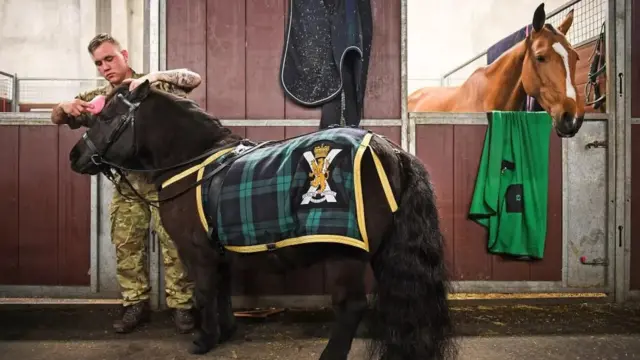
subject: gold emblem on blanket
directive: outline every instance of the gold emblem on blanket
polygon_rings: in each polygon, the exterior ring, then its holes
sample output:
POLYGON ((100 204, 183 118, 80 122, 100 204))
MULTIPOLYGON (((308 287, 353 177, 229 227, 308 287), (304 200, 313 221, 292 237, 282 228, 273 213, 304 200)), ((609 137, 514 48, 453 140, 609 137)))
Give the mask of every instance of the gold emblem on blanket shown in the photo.
POLYGON ((336 197, 337 193, 331 190, 328 180, 330 175, 329 167, 337 154, 340 153, 341 149, 332 149, 327 145, 318 145, 313 148, 313 155, 311 151, 306 151, 303 155, 307 162, 311 170, 309 177, 311 178, 310 185, 307 193, 303 194, 301 204, 304 205, 310 202, 315 203, 329 202, 333 203, 337 202, 336 197))

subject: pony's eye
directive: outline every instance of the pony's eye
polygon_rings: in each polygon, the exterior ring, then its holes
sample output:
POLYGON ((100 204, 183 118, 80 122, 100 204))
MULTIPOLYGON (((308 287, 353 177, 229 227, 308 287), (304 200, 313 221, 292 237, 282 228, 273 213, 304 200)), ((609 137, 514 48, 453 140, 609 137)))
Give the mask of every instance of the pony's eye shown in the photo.
POLYGON ((537 61, 539 62, 543 62, 545 61, 545 57, 541 55, 537 55, 536 58, 537 61))

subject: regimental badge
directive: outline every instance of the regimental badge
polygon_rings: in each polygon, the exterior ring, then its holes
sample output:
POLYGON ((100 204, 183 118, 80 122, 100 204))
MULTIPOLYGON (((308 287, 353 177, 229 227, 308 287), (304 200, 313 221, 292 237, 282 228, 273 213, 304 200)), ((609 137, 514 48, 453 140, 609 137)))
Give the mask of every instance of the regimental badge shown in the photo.
POLYGON ((314 146, 313 151, 306 151, 303 155, 307 162, 311 170, 309 174, 310 184, 308 191, 302 197, 301 205, 309 204, 309 202, 316 203, 328 202, 333 203, 337 202, 336 197, 337 193, 332 190, 329 184, 330 172, 329 168, 332 162, 342 149, 331 149, 329 145, 323 145, 314 146))

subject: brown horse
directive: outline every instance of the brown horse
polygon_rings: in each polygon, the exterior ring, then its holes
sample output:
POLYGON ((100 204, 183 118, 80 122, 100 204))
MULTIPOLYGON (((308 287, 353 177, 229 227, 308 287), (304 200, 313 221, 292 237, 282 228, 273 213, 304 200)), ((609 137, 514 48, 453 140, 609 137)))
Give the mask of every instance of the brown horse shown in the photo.
POLYGON ((543 3, 535 11, 532 24, 533 30, 526 38, 515 45, 490 65, 479 68, 459 87, 422 88, 412 93, 408 98, 408 111, 413 112, 486 112, 494 110, 517 111, 528 95, 534 98, 552 117, 557 134, 562 137, 573 137, 582 125, 584 113, 584 103, 578 100, 575 83, 576 66, 579 56, 565 37, 573 22, 573 10, 569 12, 557 29, 550 24, 545 24, 546 17, 543 3))

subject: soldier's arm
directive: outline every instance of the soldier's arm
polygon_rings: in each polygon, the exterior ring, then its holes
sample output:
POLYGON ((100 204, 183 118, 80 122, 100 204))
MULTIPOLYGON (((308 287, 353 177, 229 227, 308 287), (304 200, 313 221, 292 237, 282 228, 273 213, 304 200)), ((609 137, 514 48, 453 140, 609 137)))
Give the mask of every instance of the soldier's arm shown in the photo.
POLYGON ((57 125, 69 123, 70 116, 66 114, 63 108, 64 102, 63 102, 54 106, 51 113, 51 121, 55 124, 59 124, 57 125))
POLYGON ((168 70, 149 73, 146 77, 152 83, 160 81, 176 86, 183 89, 188 92, 200 85, 201 81, 200 75, 192 71, 183 68, 183 69, 168 70))
POLYGON ((79 93, 73 100, 59 103, 52 109, 51 120, 54 124, 62 125, 60 124, 67 124, 71 129, 76 129, 83 125, 84 121, 81 115, 89 105, 89 101, 96 95, 92 92, 79 93))

